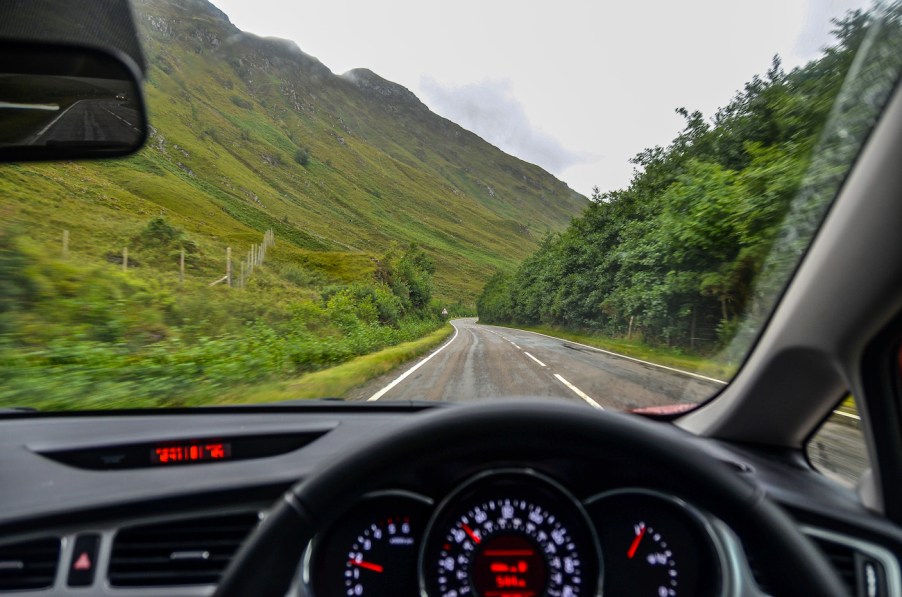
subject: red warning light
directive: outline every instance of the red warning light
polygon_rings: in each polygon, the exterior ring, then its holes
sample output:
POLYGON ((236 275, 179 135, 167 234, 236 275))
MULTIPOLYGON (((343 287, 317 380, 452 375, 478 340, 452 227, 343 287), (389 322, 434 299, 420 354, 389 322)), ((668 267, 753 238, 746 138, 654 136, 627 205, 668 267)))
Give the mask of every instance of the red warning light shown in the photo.
POLYGON ((216 443, 195 443, 176 445, 165 445, 154 448, 151 452, 151 464, 173 464, 208 461, 225 460, 231 458, 231 444, 218 442, 216 443))
POLYGON ((92 563, 89 556, 87 552, 82 552, 79 557, 73 565, 73 570, 90 570, 92 566, 92 563))

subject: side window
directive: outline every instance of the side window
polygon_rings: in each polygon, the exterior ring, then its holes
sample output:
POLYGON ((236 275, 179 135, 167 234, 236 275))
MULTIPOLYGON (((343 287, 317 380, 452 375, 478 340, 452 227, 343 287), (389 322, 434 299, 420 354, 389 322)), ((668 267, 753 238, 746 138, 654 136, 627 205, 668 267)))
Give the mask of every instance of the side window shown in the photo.
POLYGON ((859 414, 854 398, 849 396, 836 407, 831 415, 809 441, 806 447, 806 452, 809 460, 816 470, 848 487, 854 487, 864 473, 870 466, 865 439, 862 432, 859 414))

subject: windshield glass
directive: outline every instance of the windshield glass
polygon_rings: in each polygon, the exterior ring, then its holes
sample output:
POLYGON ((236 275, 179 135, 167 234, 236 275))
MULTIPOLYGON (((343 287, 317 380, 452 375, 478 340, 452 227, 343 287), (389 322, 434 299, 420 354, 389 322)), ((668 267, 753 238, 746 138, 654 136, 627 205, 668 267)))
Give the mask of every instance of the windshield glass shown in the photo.
MULTIPOLYGON (((116 161, 0 165, 0 406, 60 410, 268 403, 304 399, 455 401, 535 396, 582 402, 595 407, 680 412, 715 395, 738 370, 812 238, 893 89, 902 65, 899 6, 870 7, 862 2, 655 3, 655 7, 564 1, 553 12, 520 3, 330 3, 316 7, 288 1, 133 0, 133 9, 148 67, 144 90, 149 113, 149 139, 140 153, 116 161)), ((12 131, 16 115, 52 125, 55 111, 24 111, 0 90, 0 124, 12 131)), ((112 106, 133 100, 121 93, 107 100, 112 106)))

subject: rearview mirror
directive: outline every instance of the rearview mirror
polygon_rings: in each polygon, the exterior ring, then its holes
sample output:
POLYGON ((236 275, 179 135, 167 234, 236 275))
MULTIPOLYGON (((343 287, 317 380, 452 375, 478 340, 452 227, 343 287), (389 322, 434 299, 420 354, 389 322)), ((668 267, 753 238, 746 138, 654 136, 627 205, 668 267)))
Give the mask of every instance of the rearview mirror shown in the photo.
POLYGON ((130 154, 142 146, 147 136, 147 122, 138 68, 128 56, 94 48, 40 43, 2 42, 0 46, 0 161, 56 160, 112 157, 130 154))

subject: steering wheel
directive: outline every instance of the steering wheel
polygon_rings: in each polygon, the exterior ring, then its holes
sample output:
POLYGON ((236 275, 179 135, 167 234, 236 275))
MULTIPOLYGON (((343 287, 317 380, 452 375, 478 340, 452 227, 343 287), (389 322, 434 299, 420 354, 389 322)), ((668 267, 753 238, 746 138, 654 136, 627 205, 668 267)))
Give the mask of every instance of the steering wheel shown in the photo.
MULTIPOLYGON (((769 555, 756 561, 761 572, 776 584, 777 597, 809 594, 824 597, 844 597, 843 584, 817 548, 797 528, 787 514, 765 496, 763 490, 687 440, 688 434, 670 425, 652 422, 632 415, 608 413, 562 403, 507 401, 462 405, 417 415, 401 430, 365 444, 325 465, 320 471, 294 485, 275 505, 235 556, 223 576, 213 597, 284 597, 296 573, 305 548, 315 533, 333 521, 358 497, 398 470, 399 461, 406 467, 426 467, 465 455, 481 459, 487 466, 496 461, 549 452, 583 459, 594 454, 604 455, 604 462, 646 463, 650 470, 663 472, 653 478, 679 479, 677 489, 729 525, 750 551, 769 555)), ((592 472, 603 476, 603 467, 592 472)))

